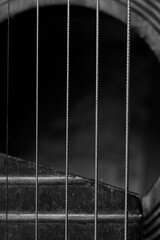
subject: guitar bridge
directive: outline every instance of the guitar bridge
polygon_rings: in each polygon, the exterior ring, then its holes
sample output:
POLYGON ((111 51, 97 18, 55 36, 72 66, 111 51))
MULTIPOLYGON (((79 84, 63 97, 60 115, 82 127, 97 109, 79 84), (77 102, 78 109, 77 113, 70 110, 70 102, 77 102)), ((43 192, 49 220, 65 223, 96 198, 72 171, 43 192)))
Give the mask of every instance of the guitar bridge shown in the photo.
MULTIPOLYGON (((35 186, 36 182, 35 171, 35 164, 31 162, 27 162, 13 157, 8 157, 8 177, 6 177, 6 156, 1 154, 0 157, 0 224, 1 240, 5 240, 5 231, 7 223, 9 240, 35 240, 35 221, 36 217, 35 210, 35 186), (8 199, 6 202, 6 196, 8 199)), ((65 226, 65 173, 52 168, 40 166, 38 168, 38 239, 41 240, 45 239, 49 240, 53 239, 60 240, 64 240, 65 226)), ((69 240, 81 239, 90 240, 94 239, 94 180, 84 178, 70 174, 68 178, 68 234, 69 240)), ((98 185, 98 225, 97 234, 99 240, 123 240, 124 238, 124 190, 99 182, 98 185)), ((142 240, 142 212, 141 201, 138 195, 129 192, 128 199, 128 239, 133 240, 142 240)))

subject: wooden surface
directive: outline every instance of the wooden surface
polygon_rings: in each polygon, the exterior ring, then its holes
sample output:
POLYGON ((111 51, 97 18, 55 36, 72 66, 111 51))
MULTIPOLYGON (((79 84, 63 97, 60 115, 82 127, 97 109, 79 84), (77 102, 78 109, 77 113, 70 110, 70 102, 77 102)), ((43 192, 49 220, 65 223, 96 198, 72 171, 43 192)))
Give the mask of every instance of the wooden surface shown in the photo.
POLYGON ((160 176, 157 181, 147 194, 147 195, 143 197, 142 203, 143 205, 143 225, 144 239, 160 239, 160 198, 160 176))
MULTIPOLYGON (((8 220, 9 240, 34 240, 35 214, 35 164, 27 162, 10 157, 8 162, 9 170, 8 209, 8 220)), ((38 232, 39 236, 39 240, 64 239, 65 195, 65 173, 45 167, 40 166, 38 170, 39 174, 38 199, 39 217, 39 228, 38 232)), ((69 222, 69 240, 74 239, 80 239, 92 240, 94 236, 94 181, 71 175, 69 175, 68 197, 69 222)), ((122 240, 124 236, 124 190, 113 187, 99 182, 98 187, 98 240, 122 240)), ((142 239, 142 215, 141 202, 138 195, 130 193, 128 205, 129 220, 128 231, 130 240, 138 240, 142 239)), ((0 155, 0 224, 1 240, 5 240, 6 200, 6 159, 5 155, 0 155)))

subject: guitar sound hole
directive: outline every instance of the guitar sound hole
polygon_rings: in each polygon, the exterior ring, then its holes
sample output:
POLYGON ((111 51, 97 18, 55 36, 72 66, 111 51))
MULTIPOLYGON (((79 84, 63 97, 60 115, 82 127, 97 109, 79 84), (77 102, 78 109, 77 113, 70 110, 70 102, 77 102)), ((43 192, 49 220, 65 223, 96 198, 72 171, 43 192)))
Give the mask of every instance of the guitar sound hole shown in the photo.
MULTIPOLYGON (((124 151, 125 129, 125 95, 126 25, 113 18, 101 13, 100 18, 100 45, 99 112, 99 179, 115 186, 124 187, 124 151)), ((65 133, 66 65, 66 7, 46 7, 40 9, 40 22, 39 83, 39 163, 51 165, 56 168, 65 169, 65 133)), ((95 93, 95 12, 87 9, 72 7, 71 12, 70 87, 69 149, 70 171, 81 176, 94 178, 94 125, 95 93)), ((147 45, 136 33, 132 31, 131 52, 131 96, 130 125, 131 129, 130 164, 130 190, 143 193, 159 174, 159 141, 158 136, 160 132, 159 122, 160 115, 157 111, 159 99, 159 79, 160 73, 158 61, 147 45)), ((12 18, 10 22, 10 61, 9 116, 9 154, 35 162, 35 115, 36 37, 36 10, 30 10, 12 18)), ((0 105, 2 116, 0 126, 0 151, 5 153, 6 92, 6 56, 7 22, 0 24, 0 74, 1 78, 0 85, 0 105)))

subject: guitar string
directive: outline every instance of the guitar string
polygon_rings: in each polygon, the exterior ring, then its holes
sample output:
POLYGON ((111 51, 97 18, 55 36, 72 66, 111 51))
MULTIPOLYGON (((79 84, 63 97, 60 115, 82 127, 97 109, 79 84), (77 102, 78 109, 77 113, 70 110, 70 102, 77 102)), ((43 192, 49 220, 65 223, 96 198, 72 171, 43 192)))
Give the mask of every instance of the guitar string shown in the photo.
POLYGON ((7 107, 6 112, 6 216, 5 233, 5 239, 8 240, 8 176, 9 172, 8 169, 9 165, 8 161, 9 149, 9 82, 10 74, 9 76, 10 64, 10 0, 8 0, 8 12, 7 35, 7 90, 6 103, 7 107))
MULTIPOLYGON (((128 215, 128 170, 129 136, 129 86, 130 64, 130 0, 128 0, 127 9, 127 55, 126 78, 126 145, 125 150, 126 148, 125 165, 125 240, 127 239, 128 215)), ((96 110, 95 123, 95 236, 95 240, 97 239, 97 203, 98 197, 97 199, 98 177, 98 160, 97 156, 98 134, 98 94, 99 66, 99 7, 99 0, 97 0, 96 11, 96 107, 95 112, 96 110)), ((68 240, 68 134, 69 100, 69 52, 70 18, 70 1, 68 0, 67 9, 67 77, 66 110, 66 197, 65 201, 66 205, 65 234, 65 239, 68 240)), ((38 76, 39 60, 38 62, 39 54, 39 0, 37 0, 37 25, 36 42, 37 46, 36 51, 36 196, 35 207, 36 211, 35 232, 35 239, 38 240, 38 76)), ((8 157, 8 119, 9 95, 8 97, 9 91, 9 35, 10 31, 9 30, 10 8, 10 0, 8 2, 8 19, 7 56, 7 113, 6 136, 6 152, 8 157)), ((7 178, 8 176, 8 166, 7 168, 7 178)), ((7 183, 7 192, 8 190, 8 180, 7 183)), ((7 212, 6 214, 6 220, 7 218, 7 212)), ((8 193, 7 198, 8 200, 8 193)))
POLYGON ((70 77, 69 73, 70 67, 70 0, 67 0, 67 63, 66 80, 66 170, 65 168, 66 172, 65 191, 65 240, 68 240, 68 181, 69 163, 69 87, 70 81, 69 83, 70 77))
POLYGON ((125 139, 125 212, 124 231, 124 239, 127 240, 128 238, 128 200, 129 182, 129 106, 130 88, 130 53, 131 27, 131 0, 127 0, 127 40, 126 59, 126 120, 125 139))
POLYGON ((96 0, 96 81, 95 98, 95 207, 94 211, 95 216, 94 223, 94 240, 97 240, 97 231, 98 213, 98 109, 99 91, 99 10, 100 0, 96 0))
POLYGON ((37 0, 36 13, 36 170, 36 176, 35 193, 35 228, 35 240, 38 240, 38 147, 39 141, 38 143, 39 127, 39 0, 37 0))

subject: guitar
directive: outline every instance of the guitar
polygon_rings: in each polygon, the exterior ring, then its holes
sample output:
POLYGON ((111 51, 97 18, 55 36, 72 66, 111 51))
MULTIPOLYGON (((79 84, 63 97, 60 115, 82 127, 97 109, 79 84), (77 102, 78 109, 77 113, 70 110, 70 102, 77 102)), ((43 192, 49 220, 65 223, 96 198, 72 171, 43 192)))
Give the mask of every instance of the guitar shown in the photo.
MULTIPOLYGON (((14 194, 8 194, 12 196, 11 210, 8 204, 8 210, 12 212, 8 217, 9 223, 9 234, 10 239, 34 239, 34 221, 35 217, 34 212, 34 190, 35 180, 34 178, 35 168, 34 164, 25 162, 14 158, 9 158, 9 167, 12 172, 9 176, 10 191, 16 194, 14 199, 14 194), (28 191, 29 197, 26 203, 24 195, 24 189, 28 191), (17 199, 20 199, 20 209, 17 208, 17 199), (15 189, 21 193, 19 196, 15 189), (23 167, 26 170, 23 172, 23 167)), ((64 191, 65 177, 64 173, 51 169, 43 170, 47 168, 39 167, 40 184, 39 189, 39 202, 43 204, 39 208, 40 215, 39 218, 40 229, 39 233, 39 239, 48 239, 53 238, 60 239, 64 239, 64 191), (62 199, 54 202, 56 208, 49 204, 50 201, 51 203, 58 192, 62 199), (41 199, 41 194, 43 191, 44 197, 48 201, 45 205, 41 199), (49 191, 52 185, 52 192, 56 194, 49 196, 49 191), (41 174, 44 170, 45 174, 41 178, 41 174), (55 185, 58 189, 55 193, 55 185), (58 214, 56 209, 60 209, 58 214), (63 204, 60 206, 57 204, 63 204)), ((94 193, 93 189, 94 183, 92 180, 85 179, 71 175, 69 179, 69 190, 71 185, 71 202, 71 209, 69 209, 70 230, 69 235, 70 239, 75 239, 75 234, 78 240, 86 237, 86 239, 93 239, 94 200, 94 193), (88 189, 81 193, 85 200, 79 202, 74 196, 77 191, 79 193, 82 188, 88 189), (87 199, 93 203, 90 208, 87 212, 88 204, 87 199), (84 202, 84 206, 81 206, 80 202, 84 202), (90 198, 86 194, 90 193, 90 198), (74 232, 76 228, 78 231, 74 232)), ((124 225, 124 195, 124 191, 104 184, 99 183, 98 188, 101 193, 102 190, 102 196, 98 196, 100 212, 98 234, 99 239, 104 239, 106 235, 107 239, 123 239, 124 225), (119 203, 117 209, 117 201, 114 204, 114 197, 119 203), (106 205, 110 207, 105 208, 106 205)), ((130 193, 129 198, 129 207, 128 205, 129 216, 128 239, 142 239, 142 212, 141 203, 138 196, 130 193)), ((159 57, 158 51, 159 47, 155 37, 158 32, 157 28, 151 22, 148 15, 148 28, 144 30, 144 24, 140 23, 139 16, 142 17, 142 13, 137 14, 137 6, 135 2, 133 10, 135 17, 132 25, 138 27, 138 30, 141 35, 145 36, 148 42, 159 57), (151 29, 155 33, 151 35, 151 29)), ((102 10, 114 16, 117 14, 117 7, 119 12, 118 17, 125 22, 125 6, 123 1, 105 1, 101 6, 102 10)), ((11 5, 11 15, 34 6, 35 6, 35 1, 24 1, 22 5, 17 1, 13 1, 11 5)), ((4 212, 6 208, 5 204, 5 198, 1 198, 2 203, 1 218, 2 239, 5 238, 5 224, 6 216, 4 212)), ((2 168, 1 189, 3 197, 4 195, 6 181, 4 171, 6 158, 3 154, 1 157, 2 168)), ((1 7, 1 20, 5 19, 7 15, 7 6, 4 0, 1 7)), ((94 7, 94 2, 86 1, 82 3, 78 1, 73 1, 74 4, 83 4, 86 6, 94 7)), ((48 2, 48 4, 56 3, 56 1, 48 2)), ((40 4, 46 4, 43 0, 40 4)), ((138 12, 142 11, 140 6, 138 12)))

